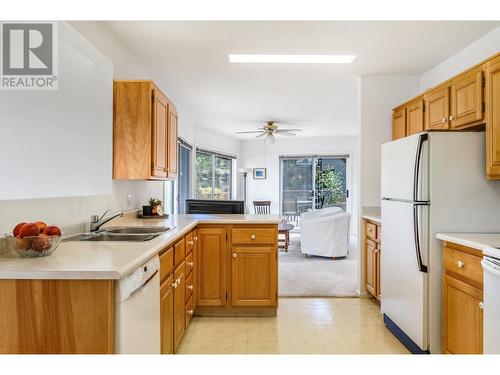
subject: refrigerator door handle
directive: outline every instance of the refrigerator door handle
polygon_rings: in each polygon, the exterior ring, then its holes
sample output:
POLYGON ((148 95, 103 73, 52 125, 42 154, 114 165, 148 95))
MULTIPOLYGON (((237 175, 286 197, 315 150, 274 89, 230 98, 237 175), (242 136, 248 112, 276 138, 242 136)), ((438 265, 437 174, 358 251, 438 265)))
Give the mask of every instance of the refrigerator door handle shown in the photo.
POLYGON ((430 204, 427 202, 416 202, 413 204, 414 224, 414 233, 415 247, 416 255, 418 270, 423 273, 427 273, 428 269, 423 263, 422 260, 420 244, 419 235, 419 217, 418 210, 419 206, 427 206, 430 204))
POLYGON ((413 181, 414 181, 413 192, 413 200, 416 202, 421 202, 418 198, 419 177, 420 175, 420 162, 422 151, 423 146, 423 142, 427 141, 428 139, 428 133, 424 133, 419 136, 415 160, 414 172, 414 176, 413 181))

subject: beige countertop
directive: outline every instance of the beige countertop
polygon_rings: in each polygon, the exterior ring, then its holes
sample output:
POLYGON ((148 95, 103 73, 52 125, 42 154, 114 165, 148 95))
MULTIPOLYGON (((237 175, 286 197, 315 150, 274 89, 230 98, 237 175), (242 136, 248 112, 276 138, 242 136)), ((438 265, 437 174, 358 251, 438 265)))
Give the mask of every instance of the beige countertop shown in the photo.
POLYGON ((381 208, 379 207, 363 207, 362 210, 362 218, 373 221, 379 224, 381 224, 381 208))
POLYGON ((487 249, 497 246, 500 246, 500 233, 496 234, 497 233, 437 233, 436 236, 437 239, 453 243, 472 248, 479 250, 483 252, 487 249))
POLYGON ((152 240, 143 242, 71 241, 66 242, 62 241, 57 249, 50 256, 35 258, 21 258, 14 254, 5 254, 0 257, 0 279, 119 279, 130 273, 138 266, 187 233, 198 224, 276 224, 281 222, 281 217, 276 215, 172 215, 169 219, 162 220, 150 219, 141 219, 129 216, 112 220, 106 225, 113 226, 121 225, 136 226, 174 226, 174 229, 157 237, 152 240))

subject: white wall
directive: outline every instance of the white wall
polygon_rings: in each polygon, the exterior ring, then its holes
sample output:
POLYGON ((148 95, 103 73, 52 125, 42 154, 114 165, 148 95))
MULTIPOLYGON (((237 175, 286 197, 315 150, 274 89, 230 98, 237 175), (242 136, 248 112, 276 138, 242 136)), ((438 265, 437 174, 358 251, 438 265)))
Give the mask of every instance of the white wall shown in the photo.
POLYGON ((415 76, 387 76, 360 76, 360 127, 359 132, 360 166, 359 170, 360 176, 360 195, 361 207, 372 206, 380 206, 380 150, 381 144, 390 141, 392 137, 392 109, 398 105, 419 94, 419 78, 415 76))
MULTIPOLYGON (((357 163, 358 154, 357 149, 357 136, 333 136, 329 137, 284 139, 277 137, 275 144, 268 145, 262 140, 249 140, 241 141, 241 156, 240 167, 245 168, 267 167, 267 180, 254 180, 250 172, 247 181, 247 204, 253 213, 253 208, 249 202, 256 200, 271 200, 271 210, 273 214, 279 214, 279 197, 280 175, 279 156, 283 155, 332 154, 350 154, 350 165, 354 167, 357 163)), ((357 234, 357 216, 358 186, 355 173, 351 173, 351 179, 349 188, 351 201, 351 211, 353 215, 352 226, 352 233, 357 234)), ((239 174, 240 182, 242 179, 241 174, 239 174)))
POLYGON ((447 59, 420 76, 420 91, 424 91, 435 86, 440 83, 465 70, 500 51, 500 27, 498 27, 447 59))
MULTIPOLYGON (((25 221, 39 219, 55 224, 64 225, 80 222, 87 222, 91 214, 102 213, 105 209, 122 210, 131 209, 142 206, 150 196, 161 198, 163 189, 163 183, 152 181, 112 181, 112 194, 83 197, 0 201, 0 233, 10 232, 13 226, 20 221, 25 221), (127 194, 131 195, 129 200, 127 194)), ((104 55, 113 63, 113 78, 140 78, 147 79, 151 78, 144 67, 102 23, 96 22, 73 22, 69 24, 81 34, 104 55)), ((61 141, 74 142, 74 138, 61 141)), ((88 144, 89 152, 92 152, 92 145, 88 144)), ((112 152, 110 143, 109 155, 111 159, 112 152)))

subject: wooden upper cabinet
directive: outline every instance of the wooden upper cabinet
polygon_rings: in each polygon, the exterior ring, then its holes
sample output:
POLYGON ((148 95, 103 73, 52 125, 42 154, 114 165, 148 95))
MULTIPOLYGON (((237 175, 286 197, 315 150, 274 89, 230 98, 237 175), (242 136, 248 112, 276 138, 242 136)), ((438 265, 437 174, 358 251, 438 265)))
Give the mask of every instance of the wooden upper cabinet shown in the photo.
POLYGON ((407 106, 407 135, 411 135, 416 134, 424 130, 424 102, 423 97, 419 99, 414 101, 407 106))
POLYGON ((197 305, 210 307, 226 305, 226 264, 227 260, 226 255, 226 239, 227 233, 225 228, 198 228, 197 233, 199 252, 197 262, 198 281, 197 294, 198 301, 197 305))
POLYGON ((232 247, 232 306, 267 306, 272 307, 277 306, 277 278, 278 274, 277 257, 277 250, 276 246, 242 246, 242 247, 232 247))
POLYGON ((153 90, 153 119, 152 132, 153 136, 152 143, 152 169, 151 174, 155 177, 167 177, 167 164, 169 157, 168 149, 169 147, 167 133, 167 123, 169 115, 169 108, 168 101, 160 91, 155 87, 153 90))
POLYGON ((451 128, 459 128, 480 123, 483 119, 483 73, 481 68, 478 68, 455 79, 451 82, 451 109, 450 124, 451 128))
POLYGON ((394 110, 393 115, 393 140, 394 140, 405 137, 406 135, 406 108, 402 108, 394 110))
POLYGON ((178 171, 178 116, 177 112, 174 107, 170 104, 168 114, 168 163, 167 172, 169 178, 176 178, 178 171))
POLYGON ((450 113, 449 108, 449 87, 446 85, 433 90, 425 95, 425 130, 432 129, 449 129, 449 117, 450 113))
POLYGON ((155 84, 149 80, 123 80, 114 81, 113 88, 114 92, 113 105, 113 179, 151 179, 162 180, 175 178, 177 174, 177 112, 172 104, 155 84))
POLYGON ((487 63, 484 67, 485 83, 485 100, 486 138, 486 173, 488 178, 493 179, 500 179, 500 56, 487 63))

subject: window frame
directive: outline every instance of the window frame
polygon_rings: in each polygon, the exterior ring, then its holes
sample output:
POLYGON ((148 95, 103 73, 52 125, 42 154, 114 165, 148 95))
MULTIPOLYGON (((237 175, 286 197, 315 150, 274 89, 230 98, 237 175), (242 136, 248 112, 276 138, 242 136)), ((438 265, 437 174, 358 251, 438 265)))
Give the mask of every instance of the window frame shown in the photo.
POLYGON ((215 200, 224 200, 215 198, 215 175, 216 159, 217 157, 223 159, 229 160, 231 162, 229 180, 229 199, 233 199, 235 192, 234 176, 234 172, 236 157, 232 155, 210 150, 203 148, 196 148, 195 153, 195 158, 194 162, 195 166, 194 171, 195 181, 195 195, 197 199, 207 199, 205 198, 199 198, 198 192, 197 163, 198 153, 208 155, 211 157, 211 197, 208 199, 215 200))

